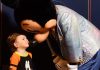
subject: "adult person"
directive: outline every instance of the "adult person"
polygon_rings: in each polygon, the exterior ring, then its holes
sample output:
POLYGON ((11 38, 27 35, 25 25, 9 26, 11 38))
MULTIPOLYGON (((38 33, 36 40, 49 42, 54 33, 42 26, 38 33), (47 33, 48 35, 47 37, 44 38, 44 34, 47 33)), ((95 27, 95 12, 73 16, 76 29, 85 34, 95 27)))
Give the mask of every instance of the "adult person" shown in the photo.
MULTIPOLYGON (((93 68, 93 69, 99 70, 100 65, 99 64, 98 58, 100 57, 98 55, 99 54, 99 46, 100 44, 99 43, 100 42, 100 31, 92 24, 83 17, 75 12, 75 11, 73 11, 70 9, 66 7, 59 5, 54 6, 56 7, 56 12, 54 12, 55 9, 54 9, 53 3, 52 6, 50 5, 51 3, 48 4, 46 3, 46 4, 50 6, 45 6, 45 8, 42 5, 38 7, 38 1, 34 3, 37 4, 37 6, 38 8, 36 9, 35 7, 34 10, 32 11, 33 7, 32 7, 32 4, 29 3, 29 4, 27 3, 28 1, 26 3, 24 3, 23 7, 21 6, 21 7, 19 7, 20 10, 19 10, 19 12, 18 12, 18 8, 16 9, 17 11, 15 11, 15 18, 16 18, 16 20, 24 31, 24 30, 31 33, 34 33, 34 36, 33 36, 35 40, 37 41, 39 44, 41 44, 41 42, 45 41, 48 37, 51 32, 51 31, 55 29, 56 32, 56 30, 55 27, 57 27, 58 33, 60 35, 61 38, 58 39, 61 39, 60 44, 61 42, 67 43, 67 46, 76 47, 77 46, 77 47, 82 47, 82 52, 83 52, 83 64, 79 65, 79 69, 82 70, 82 69, 85 70, 86 69, 86 70, 88 69, 89 70, 93 68), (52 14, 50 14, 51 13, 51 9, 53 11, 52 13, 54 14, 55 13, 56 15, 54 15, 52 16, 52 14), (45 12, 42 10, 43 8, 47 10, 45 12), (34 15, 32 14, 35 11, 35 14, 34 15), (57 21, 56 21, 56 15, 57 15, 57 21), (93 63, 90 62, 94 61, 93 63), (25 6, 27 4, 27 7, 25 6), (41 6, 42 6, 42 9, 41 9, 41 6), (49 9, 46 9, 46 8, 49 8, 49 9), (48 12, 49 14, 46 14, 48 12), (25 16, 28 16, 28 17, 25 17, 25 16), (30 7, 28 6, 31 5, 30 7), (58 23, 56 24, 56 22, 58 23), (63 33, 61 34, 61 32, 63 33), (40 11, 39 8, 40 8, 40 11), (50 10, 50 11, 47 11, 50 10), (49 18, 49 19, 46 19, 49 18), (54 29, 51 28, 54 28, 54 29), (25 14, 25 13, 27 13, 25 14), (44 15, 46 15, 44 16, 44 15), (59 28, 61 28, 59 29, 59 28), (67 38, 65 39, 65 38, 67 38), (97 62, 95 63, 95 62, 97 62), (51 7, 50 7, 51 6, 51 7), (30 9, 29 9, 30 8, 30 9), (37 10, 38 9, 38 10, 37 10), (26 15, 27 14, 27 15, 26 15), (47 16, 48 15, 48 16, 47 16), (43 16, 43 17, 42 16, 43 16), (61 31, 60 31, 61 30, 61 31), (76 34, 76 35, 75 35, 76 34), (62 39, 61 38, 62 38, 62 39), (93 56, 94 56, 94 57, 93 56), (97 67, 96 67, 97 66, 97 67)), ((64 50, 62 51, 62 54, 66 53, 66 51, 64 52, 64 50)), ((56 37, 57 35, 55 36, 56 37)), ((25 2, 25 1, 24 1, 25 2)), ((31 2, 32 3, 32 2, 31 2)), ((34 5, 34 4, 33 4, 34 5)), ((43 4, 44 5, 44 4, 43 4)), ((36 6, 35 6, 36 7, 36 6)), ((54 39, 54 38, 53 38, 54 39)), ((59 44, 59 43, 58 43, 59 44)))
POLYGON ((68 8, 63 6, 58 5, 56 6, 57 8, 57 12, 59 17, 58 22, 60 26, 61 30, 64 29, 65 26, 66 30, 63 30, 66 32, 62 32, 66 34, 65 36, 67 36, 67 37, 66 41, 67 39, 69 43, 74 44, 73 47, 74 46, 80 46, 82 47, 83 57, 83 63, 79 65, 79 70, 91 70, 89 69, 94 70, 99 70, 100 66, 99 61, 98 59, 100 58, 99 54, 100 50, 99 52, 100 44, 99 45, 100 40, 100 30, 94 26, 91 22, 88 21, 83 17, 74 11, 72 11, 72 10, 68 8), (75 43, 78 43, 76 42, 77 40, 79 44, 80 42, 80 45, 76 45, 75 43), (62 22, 62 26, 61 24, 62 22), (92 62, 93 61, 95 62, 92 62))
MULTIPOLYGON (((26 4, 26 3, 22 3, 21 5, 23 4, 23 6, 20 7, 15 10, 15 17, 18 23, 21 25, 22 29, 28 32, 30 32, 34 33, 34 36, 33 36, 35 40, 39 43, 43 42, 44 41, 48 38, 49 35, 51 30, 53 30, 53 27, 56 31, 56 26, 57 26, 58 34, 59 34, 61 38, 63 38, 60 42, 60 43, 62 42, 67 43, 67 46, 74 47, 82 47, 83 57, 83 62, 80 66, 79 64, 79 69, 82 68, 84 69, 82 70, 84 70, 85 66, 88 66, 84 64, 86 64, 90 63, 90 61, 93 57, 99 50, 100 35, 100 31, 92 24, 83 17, 75 12, 68 8, 63 6, 57 5, 54 7, 54 5, 52 3, 48 2, 43 3, 43 7, 42 5, 39 6, 35 4, 38 4, 38 2, 34 2, 34 3, 33 6, 31 3, 33 3, 32 1, 30 4, 27 3, 28 6, 26 8, 24 4, 26 4), (55 12, 55 8, 56 6, 56 10, 55 12), (29 8, 30 6, 30 10, 29 8), (57 17, 56 15, 57 13, 57 17), (62 35, 61 33, 62 31, 62 35), (57 24, 56 23, 57 21, 57 24), (67 39, 64 39, 65 38, 67 39)), ((67 51, 66 51, 67 49, 65 48, 66 50, 62 50, 62 54, 66 56, 67 51)), ((85 68, 97 68, 98 67, 93 67, 96 66, 92 64, 93 66, 91 67, 90 66, 85 68)), ((68 59, 65 57, 64 57, 64 58, 68 59)))

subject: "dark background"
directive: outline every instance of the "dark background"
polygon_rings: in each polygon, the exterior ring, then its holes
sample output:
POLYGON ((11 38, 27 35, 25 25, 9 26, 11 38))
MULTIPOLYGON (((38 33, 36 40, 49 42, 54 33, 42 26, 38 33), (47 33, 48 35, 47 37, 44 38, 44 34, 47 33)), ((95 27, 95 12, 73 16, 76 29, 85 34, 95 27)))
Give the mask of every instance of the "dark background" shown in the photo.
MULTIPOLYGON (((14 17, 13 12, 14 10, 11 8, 4 5, 1 5, 1 2, 0 5, 0 69, 3 68, 2 70, 8 70, 4 67, 9 65, 9 59, 11 55, 11 51, 8 46, 6 40, 9 34, 17 30, 16 28, 17 28, 16 22, 15 21, 13 17, 14 17), (1 7, 2 9, 2 14, 1 11, 1 7), (1 66, 2 64, 2 68, 1 66)), ((74 10, 83 16, 90 21, 97 27, 100 29, 100 23, 99 25, 100 21, 100 0, 53 0, 55 4, 59 4, 64 5, 74 10)))

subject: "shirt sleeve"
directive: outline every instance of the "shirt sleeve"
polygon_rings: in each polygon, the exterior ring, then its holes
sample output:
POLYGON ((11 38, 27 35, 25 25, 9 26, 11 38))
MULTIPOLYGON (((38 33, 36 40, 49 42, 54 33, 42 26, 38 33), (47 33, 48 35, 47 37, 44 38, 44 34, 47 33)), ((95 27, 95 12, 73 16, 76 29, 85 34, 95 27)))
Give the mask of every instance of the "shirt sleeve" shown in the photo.
POLYGON ((20 60, 20 56, 19 56, 16 54, 14 52, 10 59, 10 70, 17 70, 17 66, 20 60))
POLYGON ((58 16, 59 20, 58 18, 59 22, 58 23, 61 29, 62 35, 63 33, 63 38, 62 42, 64 43, 60 44, 63 46, 61 50, 62 52, 63 57, 69 61, 69 62, 73 63, 80 62, 82 59, 82 47, 81 49, 82 45, 81 39, 80 28, 80 23, 81 19, 79 19, 80 17, 80 15, 73 11, 68 8, 60 6, 56 6, 58 7, 58 14, 59 18, 58 16))

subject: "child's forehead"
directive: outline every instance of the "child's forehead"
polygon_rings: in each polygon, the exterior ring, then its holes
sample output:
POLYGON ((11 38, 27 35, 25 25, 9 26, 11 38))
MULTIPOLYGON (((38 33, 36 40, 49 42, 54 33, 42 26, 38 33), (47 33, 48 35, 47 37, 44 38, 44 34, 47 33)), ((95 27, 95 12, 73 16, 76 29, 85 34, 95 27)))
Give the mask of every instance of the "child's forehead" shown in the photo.
POLYGON ((16 37, 18 38, 16 39, 25 38, 27 37, 24 35, 20 35, 16 37))

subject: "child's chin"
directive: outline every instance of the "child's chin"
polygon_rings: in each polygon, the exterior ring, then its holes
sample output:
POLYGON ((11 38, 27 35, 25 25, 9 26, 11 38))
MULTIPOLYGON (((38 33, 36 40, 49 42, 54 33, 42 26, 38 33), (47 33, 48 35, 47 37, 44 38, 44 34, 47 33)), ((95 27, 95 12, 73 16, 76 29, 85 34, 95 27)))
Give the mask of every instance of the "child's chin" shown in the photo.
POLYGON ((30 46, 28 45, 25 47, 28 48, 30 46))

